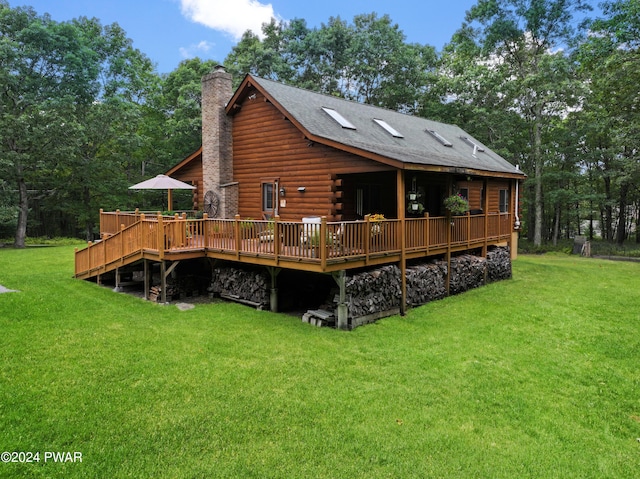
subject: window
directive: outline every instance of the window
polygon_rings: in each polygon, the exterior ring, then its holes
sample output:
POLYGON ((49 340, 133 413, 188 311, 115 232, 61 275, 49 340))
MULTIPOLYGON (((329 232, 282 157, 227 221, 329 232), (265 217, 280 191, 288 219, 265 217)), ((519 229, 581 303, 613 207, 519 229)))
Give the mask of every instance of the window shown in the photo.
POLYGON ((383 128, 394 137, 399 138, 403 138, 403 135, 401 134, 391 126, 385 121, 381 119, 377 119, 375 118, 372 120, 375 122, 383 128))
POLYGON ((447 147, 452 147, 452 143, 450 142, 437 132, 437 131, 427 129, 429 130, 424 130, 428 133, 443 145, 447 147))
POLYGON ((464 198, 465 200, 469 201, 469 192, 468 188, 460 188, 458 192, 460 196, 464 198))
POLYGON ((339 112, 334 109, 329 108, 325 107, 322 107, 322 110, 330 116, 344 128, 349 129, 356 130, 356 127, 339 113, 339 112))
POLYGON ((468 137, 464 136, 459 137, 466 143, 471 146, 472 146, 474 150, 473 149, 474 154, 477 152, 485 152, 484 147, 483 147, 479 144, 473 140, 468 137))
POLYGON ((499 192, 499 209, 500 213, 504 213, 508 212, 509 206, 509 197, 508 190, 502 188, 499 192))

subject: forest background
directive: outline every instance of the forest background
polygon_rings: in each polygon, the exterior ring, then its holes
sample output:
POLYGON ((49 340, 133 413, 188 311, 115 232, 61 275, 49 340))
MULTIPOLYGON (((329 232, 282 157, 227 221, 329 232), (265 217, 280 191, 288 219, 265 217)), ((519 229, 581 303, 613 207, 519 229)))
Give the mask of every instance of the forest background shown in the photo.
POLYGON ((102 25, 99 19, 79 18, 58 22, 29 8, 11 8, 6 0, 0 0, 0 238, 12 237, 15 247, 24 247, 27 236, 97 238, 98 211, 162 205, 162 198, 129 190, 129 186, 168 169, 201 146, 200 79, 217 63, 223 63, 238 84, 246 72, 315 91, 458 125, 528 173, 522 196, 523 234, 536 246, 581 234, 619 244, 640 239, 640 3, 635 0, 603 1, 599 16, 591 17, 591 3, 583 0, 480 0, 469 10, 449 43, 439 52, 432 46, 407 42, 401 28, 389 16, 366 12, 349 21, 332 16, 318 28, 309 28, 304 19, 264 24, 261 36, 248 30, 223 62, 187 59, 169 74, 158 74, 151 60, 134 46, 117 24, 102 25))

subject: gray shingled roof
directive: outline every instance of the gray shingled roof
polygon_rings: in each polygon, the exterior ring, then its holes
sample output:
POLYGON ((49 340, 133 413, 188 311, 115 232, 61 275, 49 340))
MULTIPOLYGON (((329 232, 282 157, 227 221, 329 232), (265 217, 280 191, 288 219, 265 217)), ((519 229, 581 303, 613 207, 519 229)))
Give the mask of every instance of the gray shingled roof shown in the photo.
POLYGON ((397 112, 321 94, 261 78, 251 77, 251 82, 260 88, 292 118, 299 123, 309 136, 330 141, 404 163, 410 168, 410 164, 450 168, 468 169, 509 174, 525 175, 505 159, 473 138, 459 127, 397 112), (355 126, 355 130, 342 127, 321 108, 333 108, 355 126), (404 137, 397 139, 375 122, 373 118, 384 120, 404 137), (451 148, 442 144, 425 130, 434 130, 451 143, 451 148), (482 147, 485 151, 477 151, 474 157, 474 147, 462 140, 461 136, 467 137, 482 147))

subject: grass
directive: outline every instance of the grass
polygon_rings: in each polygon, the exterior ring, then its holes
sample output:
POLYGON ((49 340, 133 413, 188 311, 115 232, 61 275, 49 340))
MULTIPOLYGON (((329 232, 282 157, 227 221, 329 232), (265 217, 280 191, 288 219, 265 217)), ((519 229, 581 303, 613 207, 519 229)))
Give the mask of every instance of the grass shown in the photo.
POLYGON ((228 303, 199 304, 190 311, 153 304, 72 278, 73 247, 58 247, 0 251, 0 284, 20 292, 0 295, 0 451, 40 451, 40 462, 0 464, 0 477, 223 478, 375 478, 387 477, 506 478, 632 478, 640 468, 640 264, 585 259, 563 255, 521 256, 514 264, 514 278, 410 310, 405 317, 391 317, 350 332, 314 328, 295 318, 228 303), (82 452, 82 463, 44 463, 44 451, 82 452))

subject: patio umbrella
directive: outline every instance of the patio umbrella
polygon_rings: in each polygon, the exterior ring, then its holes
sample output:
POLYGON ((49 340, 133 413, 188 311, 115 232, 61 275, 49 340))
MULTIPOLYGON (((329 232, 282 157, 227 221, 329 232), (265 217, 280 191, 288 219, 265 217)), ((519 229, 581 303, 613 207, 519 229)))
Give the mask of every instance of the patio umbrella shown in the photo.
POLYGON ((152 178, 141 182, 129 187, 129 189, 134 189, 138 190, 143 189, 153 189, 168 190, 168 208, 171 209, 172 205, 171 190, 176 189, 195 189, 195 187, 186 183, 162 174, 152 178))

